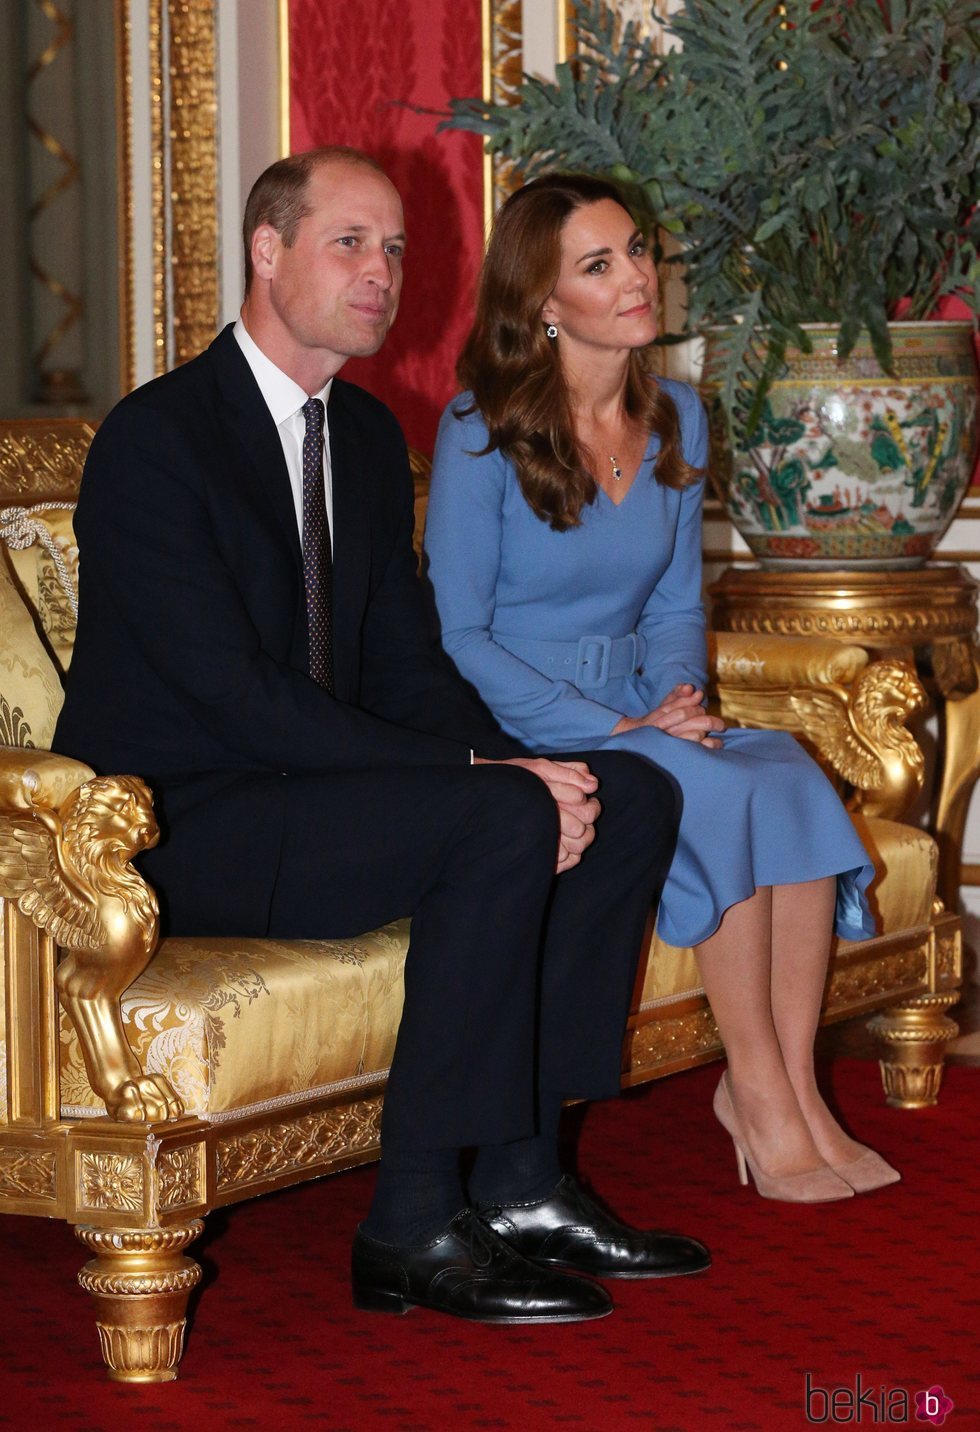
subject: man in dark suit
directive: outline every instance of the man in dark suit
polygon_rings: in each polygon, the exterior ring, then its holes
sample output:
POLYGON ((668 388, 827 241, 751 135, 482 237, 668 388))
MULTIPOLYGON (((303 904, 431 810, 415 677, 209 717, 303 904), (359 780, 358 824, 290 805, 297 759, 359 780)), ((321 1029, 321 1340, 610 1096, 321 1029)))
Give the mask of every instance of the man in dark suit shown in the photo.
POLYGON ((354 1296, 360 1306, 401 1311, 418 1304, 485 1321, 573 1320, 604 1315, 612 1307, 602 1287, 558 1268, 619 1276, 663 1276, 707 1267, 707 1251, 690 1239, 629 1229, 593 1202, 557 1165, 557 1121, 562 1096, 601 1097, 617 1092, 623 1027, 644 920, 670 854, 676 819, 672 790, 652 768, 617 753, 572 762, 526 759, 458 680, 431 637, 412 551, 412 486, 400 429, 384 405, 334 376, 348 357, 378 350, 395 316, 402 279, 403 219, 397 192, 371 159, 335 148, 280 161, 257 180, 245 212, 246 292, 241 318, 195 360, 129 395, 108 417, 93 442, 76 517, 81 560, 81 618, 57 747, 102 769, 142 773, 155 791, 164 839, 142 859, 172 932, 342 938, 411 912, 405 1006, 387 1091, 378 1192, 354 1245, 354 1296), (466 1201, 459 1173, 459 1153, 478 1147, 466 1201), (508 1243, 477 1210, 503 1206, 508 1243))

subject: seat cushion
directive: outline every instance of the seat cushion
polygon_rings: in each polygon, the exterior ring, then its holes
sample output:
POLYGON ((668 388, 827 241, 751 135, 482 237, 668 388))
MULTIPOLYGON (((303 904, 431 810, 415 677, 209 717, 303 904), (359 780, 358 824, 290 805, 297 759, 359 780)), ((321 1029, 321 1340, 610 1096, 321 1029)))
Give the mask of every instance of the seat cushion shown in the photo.
MULTIPOLYGON (((148 969, 127 991, 121 1003, 128 1036, 146 1071, 166 1074, 190 1113, 215 1121, 373 1084, 390 1066, 402 1004, 402 974, 410 924, 405 919, 349 941, 279 941, 263 939, 172 939, 164 942, 148 969)), ((934 841, 921 830, 875 818, 857 824, 878 872, 870 897, 883 934, 928 924, 935 888, 937 852, 934 841)), ((655 939, 648 960, 640 1007, 646 1011, 702 992, 693 950, 672 948, 655 939)), ((97 1114, 105 1108, 89 1087, 77 1037, 65 1014, 61 1018, 62 1111, 66 1118, 97 1114)))
MULTIPOLYGON (((402 1005, 402 971, 410 933, 407 919, 349 941, 279 941, 267 939, 172 939, 164 941, 147 970, 129 987, 122 1002, 126 1032, 146 1071, 165 1074, 191 1114, 213 1120, 290 1105, 303 1099, 371 1084, 390 1067, 402 1005)), ((63 1012, 61 1019, 62 1112, 66 1118, 104 1113, 104 1106, 90 1089, 76 1033, 63 1012)))
MULTIPOLYGON (((880 934, 893 934, 929 924, 935 895, 938 864, 938 849, 932 837, 918 828, 885 819, 853 816, 854 823, 875 867, 876 874, 868 892, 869 902, 880 934)), ((693 949, 669 946, 655 935, 651 943, 643 981, 640 1008, 645 1010, 680 1001, 702 991, 693 949)), ((855 948, 855 942, 840 940, 835 945, 843 950, 855 948)))

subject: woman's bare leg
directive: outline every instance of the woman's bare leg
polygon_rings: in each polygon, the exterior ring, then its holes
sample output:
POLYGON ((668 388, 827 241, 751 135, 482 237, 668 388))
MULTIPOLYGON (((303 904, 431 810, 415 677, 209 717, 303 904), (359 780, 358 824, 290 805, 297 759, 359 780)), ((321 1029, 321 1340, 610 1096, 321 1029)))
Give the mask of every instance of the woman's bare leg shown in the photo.
MULTIPOLYGON (((694 950, 704 986, 726 1049, 732 1098, 753 1160, 765 1173, 775 1176, 791 1175, 821 1167, 824 1161, 810 1132, 788 1074, 773 1015, 772 996, 773 969, 773 891, 763 886, 752 897, 727 909, 716 932, 694 950)), ((783 946, 778 964, 786 964, 783 946)), ((781 986, 780 1007, 785 1005, 781 986)))
POLYGON ((822 1099, 816 1084, 813 1050, 827 973, 836 894, 836 877, 772 888, 772 960, 771 999, 772 1017, 787 1073, 818 1150, 826 1161, 837 1166, 859 1157, 864 1148, 846 1135, 822 1099))

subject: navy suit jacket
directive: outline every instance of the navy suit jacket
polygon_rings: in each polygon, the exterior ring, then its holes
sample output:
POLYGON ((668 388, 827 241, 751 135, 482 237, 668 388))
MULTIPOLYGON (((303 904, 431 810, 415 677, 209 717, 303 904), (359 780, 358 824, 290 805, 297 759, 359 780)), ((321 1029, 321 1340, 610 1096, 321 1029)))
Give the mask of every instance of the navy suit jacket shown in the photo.
POLYGON ((383 817, 384 768, 468 763, 470 747, 491 758, 521 754, 456 674, 438 646, 412 552, 413 494, 404 439, 386 406, 348 382, 335 378, 328 403, 335 533, 333 604, 334 696, 320 689, 308 676, 308 642, 301 548, 287 470, 275 425, 229 325, 200 357, 131 393, 111 412, 96 434, 85 469, 76 518, 80 563, 80 614, 65 703, 55 737, 56 748, 105 772, 139 774, 152 786, 165 838, 141 863, 149 878, 162 887, 176 926, 185 925, 181 887, 211 885, 216 929, 261 931, 278 863, 286 797, 280 777, 358 768, 376 773, 379 823, 383 817), (216 841, 241 877, 233 908, 213 887, 216 841))

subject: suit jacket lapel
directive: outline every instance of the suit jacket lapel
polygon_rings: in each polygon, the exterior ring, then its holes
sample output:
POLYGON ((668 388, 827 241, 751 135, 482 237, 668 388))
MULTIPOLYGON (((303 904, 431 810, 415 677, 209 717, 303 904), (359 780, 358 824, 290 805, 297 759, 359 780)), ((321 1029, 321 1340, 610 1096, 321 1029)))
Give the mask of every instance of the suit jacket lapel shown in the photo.
POLYGON ((278 432, 260 391, 229 325, 216 339, 209 350, 214 364, 220 390, 230 412, 229 431, 238 451, 239 463, 236 467, 236 475, 247 488, 255 501, 268 507, 277 531, 286 540, 295 566, 302 578, 302 553, 289 477, 278 432))
POLYGON ((356 437, 344 397, 342 384, 335 380, 327 405, 333 505, 333 619, 335 692, 340 699, 356 699, 361 626, 367 595, 370 566, 370 519, 359 465, 364 462, 364 452, 358 452, 356 437))

